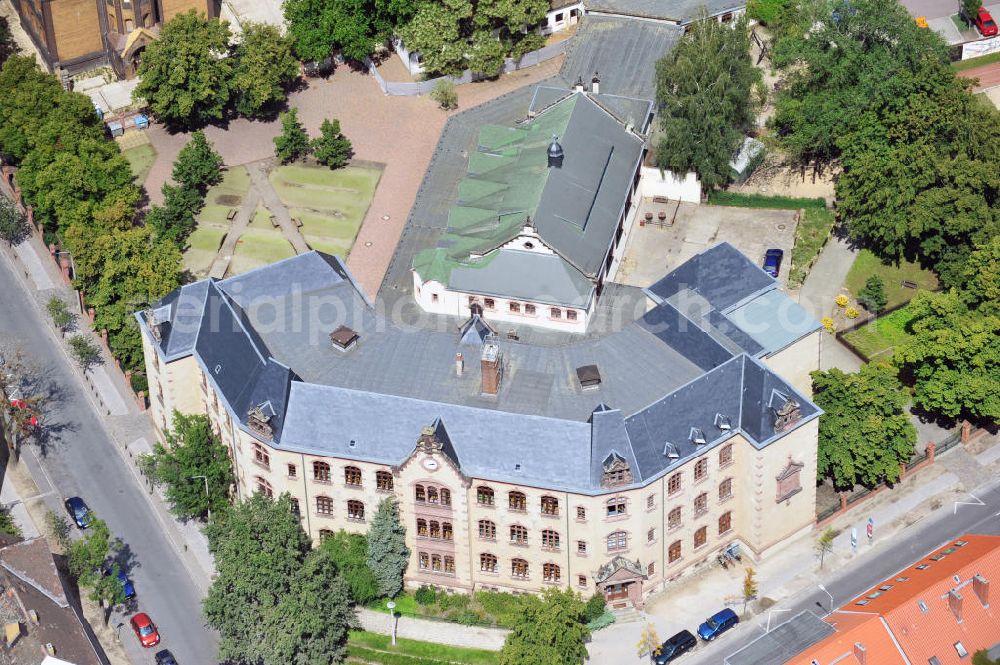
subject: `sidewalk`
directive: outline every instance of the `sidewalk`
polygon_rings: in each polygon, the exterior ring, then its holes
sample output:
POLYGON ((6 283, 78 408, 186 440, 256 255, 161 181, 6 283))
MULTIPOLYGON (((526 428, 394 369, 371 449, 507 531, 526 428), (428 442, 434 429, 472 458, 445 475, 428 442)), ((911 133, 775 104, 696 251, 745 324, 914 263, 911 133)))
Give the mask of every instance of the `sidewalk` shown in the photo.
MULTIPOLYGON (((595 633, 589 649, 591 662, 624 665, 643 662, 636 654, 635 646, 646 621, 654 625, 662 640, 683 629, 690 630, 705 618, 728 604, 738 613, 743 613, 742 586, 746 568, 755 568, 758 584, 758 597, 767 607, 821 582, 821 575, 849 566, 854 559, 877 547, 891 543, 896 536, 934 511, 955 501, 971 501, 969 491, 1000 471, 1000 436, 986 434, 965 446, 958 446, 942 454, 934 464, 908 477, 893 490, 882 493, 838 518, 830 525, 838 534, 821 570, 816 546, 819 530, 810 530, 789 543, 779 552, 756 565, 745 556, 742 563, 723 570, 712 558, 698 570, 673 584, 669 590, 652 597, 639 621, 615 624, 595 633), (870 516, 874 523, 874 538, 870 544, 866 536, 866 524, 870 516), (856 528, 859 542, 856 549, 851 549, 851 528, 856 528)), ((780 623, 784 618, 778 610, 774 617, 761 608, 752 620, 764 626, 769 621, 780 623)))
MULTIPOLYGON (((829 239, 806 278, 798 294, 798 301, 801 306, 818 320, 829 315, 835 305, 833 299, 842 292, 843 285, 857 254, 857 250, 851 247, 846 240, 834 236, 829 239)), ((824 334, 821 341, 820 369, 826 370, 835 367, 847 372, 853 372, 860 369, 861 361, 831 335, 824 334)))

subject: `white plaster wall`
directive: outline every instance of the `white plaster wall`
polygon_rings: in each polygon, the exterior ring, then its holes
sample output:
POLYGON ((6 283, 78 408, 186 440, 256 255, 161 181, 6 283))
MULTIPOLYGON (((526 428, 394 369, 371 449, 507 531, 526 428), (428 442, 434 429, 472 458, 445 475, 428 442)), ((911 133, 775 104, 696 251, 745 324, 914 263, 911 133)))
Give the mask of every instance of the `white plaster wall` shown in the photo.
POLYGON ((640 195, 648 198, 656 196, 666 197, 670 199, 694 203, 701 203, 701 185, 695 173, 691 172, 679 177, 671 171, 661 171, 654 167, 642 166, 639 189, 640 195))
POLYGON ((579 3, 549 11, 546 17, 546 25, 542 29, 542 34, 550 34, 554 32, 559 32, 577 24, 584 11, 583 3, 579 3), (556 21, 556 16, 562 14, 562 21, 556 21), (577 12, 576 16, 570 15, 573 10, 577 12))

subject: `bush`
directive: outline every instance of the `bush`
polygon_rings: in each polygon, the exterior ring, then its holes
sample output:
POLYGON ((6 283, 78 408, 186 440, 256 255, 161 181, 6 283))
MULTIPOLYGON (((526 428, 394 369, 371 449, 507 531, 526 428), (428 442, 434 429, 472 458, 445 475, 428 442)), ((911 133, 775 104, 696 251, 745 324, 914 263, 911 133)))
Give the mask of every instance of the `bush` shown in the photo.
POLYGON ((81 367, 85 371, 98 362, 101 356, 99 348, 88 336, 82 334, 71 337, 69 341, 70 350, 74 358, 81 367))
POLYGON ((24 536, 19 526, 14 522, 9 510, 6 507, 0 508, 0 533, 6 534, 20 539, 24 536))
POLYGON ((1000 665, 1000 661, 991 659, 987 650, 984 649, 977 651, 973 654, 972 665, 1000 665))
POLYGON ((361 534, 350 534, 342 529, 333 535, 323 540, 320 547, 326 549, 336 565, 339 572, 350 588, 352 597, 356 604, 365 605, 379 597, 377 581, 367 563, 367 553, 368 547, 367 538, 361 534))
POLYGON ((872 275, 867 279, 863 288, 858 294, 857 299, 869 312, 875 313, 884 309, 887 303, 887 297, 883 280, 877 275, 872 275))
POLYGON ((423 585, 418 588, 414 595, 416 602, 421 605, 433 605, 437 600, 437 592, 432 586, 423 585))
POLYGON ((605 611, 600 615, 587 623, 587 627, 592 631, 600 630, 610 625, 615 622, 615 615, 610 611, 605 611))
POLYGON ((481 605, 485 612, 494 617, 497 623, 506 627, 511 627, 522 613, 528 597, 501 592, 484 592, 475 593, 475 600, 481 605))
POLYGON ((70 313, 66 304, 62 299, 56 296, 52 296, 46 304, 46 309, 52 319, 54 325, 60 330, 65 330, 73 320, 73 315, 70 313))
POLYGON ((430 95, 433 100, 439 104, 440 108, 447 110, 452 110, 458 107, 458 103, 457 94, 454 83, 448 79, 442 79, 435 84, 430 95))
POLYGON ((480 613, 473 610, 466 609, 449 613, 448 618, 450 620, 463 625, 477 625, 485 621, 485 616, 480 613))
POLYGON ((468 608, 470 600, 469 596, 464 594, 442 593, 437 596, 437 603, 442 610, 457 609, 461 610, 468 608))
POLYGON ((606 610, 606 604, 604 596, 599 593, 595 593, 587 602, 585 606, 584 615, 585 621, 589 623, 602 616, 606 610))
POLYGON ((149 395, 149 388, 147 376, 144 372, 137 372, 132 374, 131 383, 132 390, 137 393, 141 391, 146 395, 149 395))

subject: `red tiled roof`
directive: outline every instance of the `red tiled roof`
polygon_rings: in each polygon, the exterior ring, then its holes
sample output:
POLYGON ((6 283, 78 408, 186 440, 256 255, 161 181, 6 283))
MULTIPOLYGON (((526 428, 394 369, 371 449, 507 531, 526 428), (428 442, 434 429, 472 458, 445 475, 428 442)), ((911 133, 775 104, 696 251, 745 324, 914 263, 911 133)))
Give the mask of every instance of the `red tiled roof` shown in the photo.
POLYGON ((993 606, 989 604, 989 582, 1000 587, 1000 536, 965 535, 915 562, 904 570, 863 593, 825 619, 837 628, 837 633, 808 649, 791 661, 787 665, 809 665, 814 659, 821 663, 855 664, 859 662, 853 654, 855 642, 865 646, 868 665, 893 665, 897 663, 927 663, 934 656, 941 665, 967 665, 971 654, 1000 642, 1000 593, 994 591, 993 606), (969 656, 960 657, 956 646, 959 642, 969 656), (906 655, 906 660, 900 655, 900 647, 906 655), (960 621, 953 608, 961 614, 960 621))

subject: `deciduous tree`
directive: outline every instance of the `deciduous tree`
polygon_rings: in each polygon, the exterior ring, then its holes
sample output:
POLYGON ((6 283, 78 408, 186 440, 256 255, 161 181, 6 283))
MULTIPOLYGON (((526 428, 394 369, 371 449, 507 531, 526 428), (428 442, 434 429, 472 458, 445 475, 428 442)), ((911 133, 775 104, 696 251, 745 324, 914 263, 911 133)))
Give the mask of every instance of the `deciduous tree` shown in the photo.
POLYGON ((979 245, 970 255, 964 267, 963 283, 959 292, 963 300, 973 309, 978 309, 981 313, 988 314, 1000 315, 1000 235, 996 235, 986 242, 979 245))
POLYGON ((299 66, 292 52, 292 41, 275 26, 267 24, 249 22, 243 24, 241 40, 235 51, 236 64, 234 68, 232 84, 235 95, 235 109, 242 115, 249 117, 270 117, 274 115, 278 107, 287 98, 286 89, 299 74, 299 66))
POLYGON ((473 6, 470 0, 441 0, 437 2, 427 2, 422 4, 409 24, 400 27, 400 35, 408 49, 412 52, 419 51, 426 71, 431 74, 458 75, 466 68, 466 54, 468 47, 466 29, 473 17, 473 6))
POLYGON ((751 93, 759 74, 750 60, 749 32, 745 19, 730 27, 711 20, 700 20, 656 66, 656 100, 659 108, 661 136, 656 148, 657 165, 680 175, 693 171, 698 175, 704 191, 727 184, 731 176, 729 165, 754 123, 755 109, 751 93))
POLYGON ((322 540, 319 549, 327 553, 348 585, 354 602, 363 606, 377 598, 379 592, 378 583, 368 563, 368 541, 364 535, 347 533, 343 529, 322 540))
POLYGON ((227 447, 214 435, 208 417, 202 414, 186 415, 173 411, 173 427, 165 433, 166 445, 155 444, 152 454, 143 459, 143 469, 153 482, 166 486, 166 496, 175 515, 183 519, 203 519, 211 512, 219 513, 229 505, 229 490, 234 478, 227 447))
POLYGON ((28 236, 29 231, 24 214, 21 211, 16 204, 5 197, 0 196, 0 238, 10 246, 18 244, 28 236))
POLYGON ((376 578, 380 595, 387 597, 395 597, 403 589, 403 578, 407 565, 410 552, 405 543, 405 529, 400 522, 398 508, 394 498, 389 497, 381 501, 372 520, 368 535, 368 564, 376 578))
POLYGON ((208 188, 222 181, 223 158, 213 148, 202 130, 197 130, 191 134, 190 139, 180 151, 174 162, 172 173, 172 179, 180 186, 188 189, 195 190, 204 195, 208 188))
POLYGON ((273 139, 275 146, 276 157, 284 164, 297 160, 309 154, 311 147, 310 140, 303 126, 297 116, 297 109, 293 108, 280 116, 282 128, 281 133, 273 139))
POLYGON ((584 623, 584 604, 578 596, 570 590, 545 589, 540 598, 532 597, 524 603, 523 610, 507 637, 498 659, 498 665, 580 665, 587 656, 585 643, 591 633, 584 623))
POLYGON ((956 292, 944 293, 921 293, 907 305, 913 316, 910 323, 912 338, 896 350, 894 361, 913 388, 913 405, 931 413, 950 418, 980 418, 995 421, 1000 418, 1000 316, 969 310, 956 292))
POLYGON ((84 536, 69 543, 67 554, 67 563, 71 574, 77 581, 80 587, 89 589, 90 598, 104 607, 104 620, 107 624, 112 608, 125 602, 124 586, 117 576, 119 568, 118 563, 111 563, 110 575, 106 575, 104 570, 109 561, 121 548, 121 543, 116 539, 112 539, 110 530, 104 521, 95 517, 91 521, 84 536))
POLYGON ((228 56, 230 32, 227 22, 204 17, 193 10, 177 15, 163 25, 159 38, 146 47, 138 72, 141 81, 132 94, 138 99, 145 99, 154 114, 163 122, 173 127, 183 128, 203 125, 214 120, 222 119, 231 94, 233 64, 228 56))
POLYGON ((340 124, 338 120, 325 119, 322 123, 320 129, 320 136, 315 139, 311 145, 312 152, 317 161, 333 169, 339 168, 346 165, 353 153, 351 142, 341 132, 340 124))
POLYGON ((832 478, 836 487, 848 489, 857 484, 872 486, 883 481, 896 482, 899 478, 899 464, 910 461, 918 435, 905 410, 907 398, 894 368, 886 363, 869 363, 856 373, 847 374, 837 368, 812 372, 814 400, 824 411, 819 424, 818 473, 832 478))

